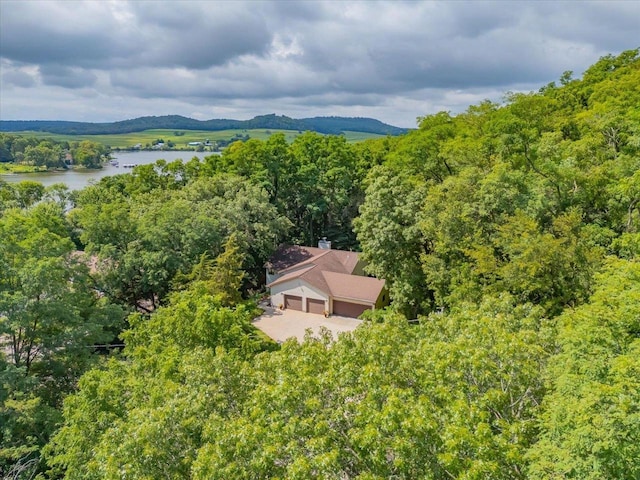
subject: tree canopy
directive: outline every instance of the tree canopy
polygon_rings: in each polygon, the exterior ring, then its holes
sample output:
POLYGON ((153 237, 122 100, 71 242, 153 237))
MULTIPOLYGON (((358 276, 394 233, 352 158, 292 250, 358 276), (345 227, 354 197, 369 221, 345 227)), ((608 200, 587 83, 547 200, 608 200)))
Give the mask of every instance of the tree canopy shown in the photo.
POLYGON ((297 478, 412 479, 637 479, 640 475, 640 132, 640 58, 637 50, 603 58, 575 80, 570 72, 536 92, 507 94, 503 105, 484 101, 455 116, 447 111, 421 117, 417 129, 402 136, 349 144, 342 138, 305 133, 288 145, 283 135, 232 144, 221 156, 136 167, 131 174, 108 177, 78 192, 30 183, 0 186, 0 472, 8 478, 133 479, 297 478), (325 235, 339 248, 360 250, 368 273, 385 279, 393 303, 372 313, 353 333, 275 344, 250 323, 258 312, 255 299, 264 291, 263 264, 281 242, 312 244, 325 235))

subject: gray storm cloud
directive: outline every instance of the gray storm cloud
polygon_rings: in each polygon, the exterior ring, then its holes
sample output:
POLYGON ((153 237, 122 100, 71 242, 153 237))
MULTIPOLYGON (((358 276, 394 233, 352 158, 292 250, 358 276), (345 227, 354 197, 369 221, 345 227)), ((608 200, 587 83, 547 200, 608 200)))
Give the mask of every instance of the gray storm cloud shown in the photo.
POLYGON ((508 90, 534 89, 557 78, 564 70, 574 70, 577 75, 603 55, 638 47, 639 2, 308 2, 28 1, 0 1, 0 49, 2 118, 42 118, 116 120, 113 105, 120 102, 133 110, 121 116, 175 113, 188 115, 194 112, 213 118, 220 110, 243 119, 272 110, 286 114, 302 110, 312 114, 332 114, 351 110, 360 114, 369 112, 386 121, 412 127, 417 116, 434 113, 423 109, 441 108, 458 111, 467 99, 486 98, 508 90), (80 99, 92 94, 96 102, 91 110, 92 119, 76 109, 80 99))

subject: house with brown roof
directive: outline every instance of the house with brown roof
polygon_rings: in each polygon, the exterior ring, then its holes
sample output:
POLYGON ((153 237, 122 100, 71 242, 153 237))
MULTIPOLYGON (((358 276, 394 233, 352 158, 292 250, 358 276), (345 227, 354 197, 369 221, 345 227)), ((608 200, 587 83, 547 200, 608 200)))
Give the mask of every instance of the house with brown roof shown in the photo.
POLYGON ((365 311, 383 307, 388 304, 388 294, 385 288, 385 281, 365 276, 363 269, 364 265, 357 252, 346 251, 331 249, 330 243, 324 239, 319 242, 319 247, 283 245, 277 250, 266 265, 267 271, 267 286, 270 290, 271 304, 278 307, 319 314, 332 314, 356 318, 365 311))

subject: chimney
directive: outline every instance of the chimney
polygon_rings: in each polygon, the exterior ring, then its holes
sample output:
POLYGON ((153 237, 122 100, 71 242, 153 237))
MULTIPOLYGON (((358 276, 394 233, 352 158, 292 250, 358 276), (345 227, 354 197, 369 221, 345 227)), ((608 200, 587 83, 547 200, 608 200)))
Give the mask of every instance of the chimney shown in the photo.
POLYGON ((318 241, 318 248, 323 249, 331 249, 331 241, 328 241, 326 237, 321 237, 323 238, 318 241))

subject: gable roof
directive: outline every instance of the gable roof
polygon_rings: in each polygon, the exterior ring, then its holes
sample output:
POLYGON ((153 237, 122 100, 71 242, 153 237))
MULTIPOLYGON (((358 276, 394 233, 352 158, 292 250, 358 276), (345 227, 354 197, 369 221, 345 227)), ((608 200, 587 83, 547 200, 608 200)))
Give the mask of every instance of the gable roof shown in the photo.
POLYGON ((349 251, 322 249, 312 247, 284 246, 279 249, 267 264, 267 266, 277 271, 281 276, 266 286, 271 287, 295 279, 303 280, 308 284, 329 295, 342 298, 373 303, 377 300, 386 281, 352 274, 359 260, 358 253, 349 251), (284 257, 289 253, 293 256, 288 259, 284 257), (279 269, 275 266, 285 267, 279 269), (294 262, 294 258, 300 261, 294 262))
POLYGON ((328 272, 324 271, 323 276, 330 289, 332 296, 342 299, 347 299, 365 301, 372 303, 376 302, 385 284, 384 280, 369 277, 349 275, 333 272, 328 272))

